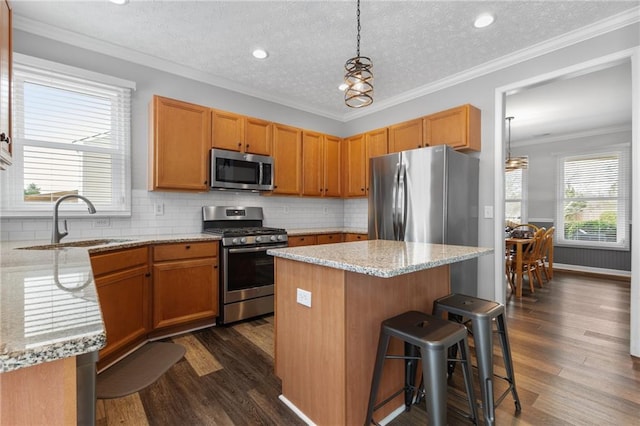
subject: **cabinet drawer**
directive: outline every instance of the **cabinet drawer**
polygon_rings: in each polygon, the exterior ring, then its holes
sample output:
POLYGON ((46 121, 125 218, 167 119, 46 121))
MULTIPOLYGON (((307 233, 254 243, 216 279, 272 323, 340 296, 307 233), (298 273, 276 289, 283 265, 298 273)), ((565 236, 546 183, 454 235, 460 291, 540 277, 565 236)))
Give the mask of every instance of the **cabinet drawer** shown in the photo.
POLYGON ((321 234, 317 235, 317 244, 326 244, 343 242, 343 234, 339 233, 336 233, 332 234, 321 234))
POLYGON ((346 234, 345 235, 345 242, 360 241, 368 240, 368 236, 366 234, 348 233, 346 234))
POLYGON ((157 245, 153 247, 153 262, 172 260, 176 260, 189 258, 212 257, 217 257, 219 244, 216 240, 212 242, 193 242, 177 243, 161 245, 157 245))
POLYGON ((304 246, 309 245, 313 245, 317 244, 317 240, 316 235, 301 235, 297 236, 288 236, 288 246, 291 247, 304 246))
POLYGON ((96 277, 107 273, 111 273, 141 265, 146 265, 148 261, 148 251, 147 247, 138 247, 140 248, 127 249, 110 252, 94 254, 90 255, 91 264, 94 277, 96 277))

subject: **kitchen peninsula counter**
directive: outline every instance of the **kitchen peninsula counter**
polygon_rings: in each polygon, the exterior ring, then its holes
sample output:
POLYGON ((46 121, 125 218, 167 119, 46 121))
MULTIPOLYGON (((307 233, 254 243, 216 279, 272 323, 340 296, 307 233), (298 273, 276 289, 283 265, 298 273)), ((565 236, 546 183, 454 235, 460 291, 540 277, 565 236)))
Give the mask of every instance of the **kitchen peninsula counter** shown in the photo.
MULTIPOLYGON (((449 264, 491 253, 493 249, 485 248, 378 240, 273 249, 267 252, 276 257, 275 358, 276 373, 282 380, 282 400, 302 416, 319 425, 347 425, 364 423, 380 325, 383 320, 409 310, 417 310, 431 313, 433 300, 450 293, 449 264)), ((404 376, 402 362, 386 362, 378 400, 385 399, 402 387, 404 376)), ((379 410, 375 417, 379 421, 404 404, 401 394, 395 400, 379 410)), ((402 353, 402 344, 392 342, 390 352, 402 353)))
POLYGON ((47 249, 48 241, 0 242, 0 424, 76 424, 76 367, 90 358, 95 362, 97 351, 105 346, 107 338, 91 267, 90 254, 145 245, 187 241, 218 240, 217 236, 201 234, 112 239, 109 244, 97 244, 90 247, 72 247, 65 244, 73 243, 73 239, 65 239, 56 249, 47 249), (36 246, 41 249, 23 249, 36 246))

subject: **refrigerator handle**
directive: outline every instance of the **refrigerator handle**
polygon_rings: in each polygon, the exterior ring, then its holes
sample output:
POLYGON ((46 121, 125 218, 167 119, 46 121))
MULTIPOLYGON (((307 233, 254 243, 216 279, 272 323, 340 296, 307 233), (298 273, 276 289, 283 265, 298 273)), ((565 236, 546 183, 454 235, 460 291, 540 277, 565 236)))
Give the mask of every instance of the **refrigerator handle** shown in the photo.
POLYGON ((391 213, 392 217, 393 235, 394 240, 399 240, 400 227, 400 223, 398 215, 399 195, 399 190, 400 186, 399 184, 400 174, 402 163, 398 162, 395 169, 393 178, 392 201, 392 211, 391 213))
POLYGON ((399 211, 398 216, 398 222, 399 234, 397 240, 403 241, 405 237, 407 217, 407 175, 406 164, 402 164, 399 173, 398 183, 399 189, 399 202, 398 207, 399 211))

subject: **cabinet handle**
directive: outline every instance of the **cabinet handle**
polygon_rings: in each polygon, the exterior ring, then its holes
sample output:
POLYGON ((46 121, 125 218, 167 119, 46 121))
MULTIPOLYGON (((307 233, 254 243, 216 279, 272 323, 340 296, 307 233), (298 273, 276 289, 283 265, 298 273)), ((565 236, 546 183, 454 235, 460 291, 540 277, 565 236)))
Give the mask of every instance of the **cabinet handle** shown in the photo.
POLYGON ((249 144, 246 144, 246 149, 247 149, 251 146, 249 144))
POLYGON ((218 266, 216 265, 214 265, 214 269, 218 269, 218 266))
POLYGON ((241 142, 237 142, 239 143, 237 144, 239 148, 243 145, 242 144, 241 142))
POLYGON ((361 188, 361 192, 364 192, 365 190, 365 188, 361 188))
POLYGON ((186 245, 185 247, 188 251, 191 247, 190 245, 186 245))
POLYGON ((151 275, 149 272, 145 274, 145 278, 146 276, 147 278, 151 276, 151 275))

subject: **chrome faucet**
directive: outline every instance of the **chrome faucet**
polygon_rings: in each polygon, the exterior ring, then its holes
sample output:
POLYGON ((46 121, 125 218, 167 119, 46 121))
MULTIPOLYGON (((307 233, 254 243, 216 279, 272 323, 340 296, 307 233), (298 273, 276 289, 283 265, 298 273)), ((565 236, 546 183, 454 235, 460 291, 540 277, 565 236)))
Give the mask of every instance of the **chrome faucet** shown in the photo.
POLYGON ((53 215, 53 226, 51 242, 53 244, 59 243, 62 238, 68 235, 67 222, 68 221, 64 220, 64 232, 59 232, 58 217, 58 211, 60 203, 66 199, 75 198, 83 200, 88 206, 88 210, 90 214, 95 214, 96 210, 94 206, 91 201, 87 198, 83 196, 74 194, 69 194, 59 198, 56 202, 54 206, 53 215))

